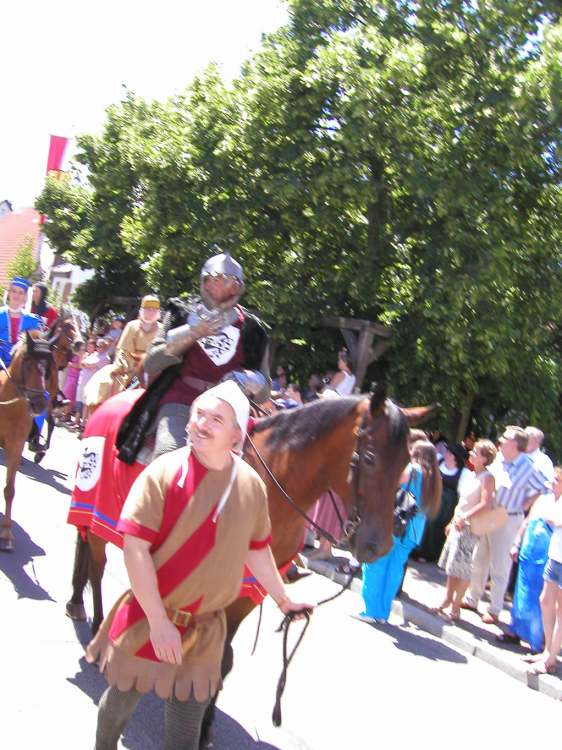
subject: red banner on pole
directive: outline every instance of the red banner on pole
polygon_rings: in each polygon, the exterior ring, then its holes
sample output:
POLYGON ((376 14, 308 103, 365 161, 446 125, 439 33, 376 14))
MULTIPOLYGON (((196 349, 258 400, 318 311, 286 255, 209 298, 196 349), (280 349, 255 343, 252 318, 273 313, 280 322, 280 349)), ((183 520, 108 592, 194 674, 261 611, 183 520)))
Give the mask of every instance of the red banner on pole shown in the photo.
POLYGON ((60 172, 69 138, 51 135, 48 156, 46 173, 49 174, 52 172, 60 172))
MULTIPOLYGON (((63 162, 66 149, 69 139, 65 137, 50 135, 50 139, 46 172, 47 176, 52 176, 59 179, 63 174, 61 167, 62 167, 63 162)), ((47 217, 41 213, 40 220, 40 226, 44 225, 47 217)))

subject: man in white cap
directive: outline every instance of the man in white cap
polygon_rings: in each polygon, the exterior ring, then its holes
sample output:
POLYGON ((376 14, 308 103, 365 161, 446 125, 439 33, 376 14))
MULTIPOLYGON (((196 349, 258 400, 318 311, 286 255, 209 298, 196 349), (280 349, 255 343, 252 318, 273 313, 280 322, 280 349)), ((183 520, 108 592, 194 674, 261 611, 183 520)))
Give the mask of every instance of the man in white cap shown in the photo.
POLYGON ((188 427, 189 445, 159 457, 138 476, 127 498, 117 527, 124 535, 124 556, 132 588, 117 601, 86 652, 89 662, 97 660, 110 685, 100 700, 95 750, 114 749, 142 694, 154 689, 166 702, 165 748, 177 750, 197 750, 205 709, 221 684, 221 663, 226 634, 224 608, 238 597, 246 564, 285 614, 310 609, 310 605, 293 603, 286 594, 269 546, 271 527, 264 484, 255 471, 235 454, 245 435, 249 411, 249 401, 233 381, 226 381, 200 395, 193 403, 188 427))
POLYGON ((186 301, 179 298, 168 300, 161 333, 157 335, 145 359, 144 370, 153 380, 147 391, 137 402, 122 424, 116 441, 120 459, 131 465, 136 460, 148 433, 154 434, 153 458, 179 447, 182 442, 192 403, 203 392, 232 374, 248 396, 260 403, 269 398, 268 337, 263 323, 238 303, 244 291, 244 276, 242 266, 227 252, 221 252, 206 261, 201 271, 200 296, 186 301))

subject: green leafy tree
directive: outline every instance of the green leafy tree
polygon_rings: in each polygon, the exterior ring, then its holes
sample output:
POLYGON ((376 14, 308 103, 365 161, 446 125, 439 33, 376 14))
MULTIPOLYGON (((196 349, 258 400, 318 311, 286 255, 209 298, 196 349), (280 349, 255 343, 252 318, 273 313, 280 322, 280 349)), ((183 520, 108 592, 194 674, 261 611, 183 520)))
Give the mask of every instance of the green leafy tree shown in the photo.
POLYGON ((486 429, 515 412, 560 438, 560 289, 560 121, 562 40, 558 3, 533 0, 420 0, 416 3, 393 0, 289 0, 290 23, 265 39, 263 50, 248 60, 234 85, 227 89, 213 65, 176 98, 150 104, 131 94, 109 110, 105 130, 99 138, 82 137, 79 161, 87 168, 88 184, 47 185, 38 205, 50 218, 48 238, 81 265, 95 268, 104 292, 149 286, 166 295, 196 288, 200 265, 215 242, 232 250, 248 271, 246 303, 262 312, 273 326, 280 358, 296 363, 299 376, 329 366, 340 343, 320 326, 323 315, 334 314, 377 319, 393 328, 393 347, 368 375, 374 378, 385 375, 402 401, 439 400, 451 435, 462 435, 471 414, 486 429))
POLYGON ((6 274, 9 279, 15 276, 21 276, 25 278, 30 279, 37 270, 38 264, 37 259, 34 255, 33 248, 33 240, 31 236, 27 236, 21 244, 15 257, 7 265, 6 270, 6 274))

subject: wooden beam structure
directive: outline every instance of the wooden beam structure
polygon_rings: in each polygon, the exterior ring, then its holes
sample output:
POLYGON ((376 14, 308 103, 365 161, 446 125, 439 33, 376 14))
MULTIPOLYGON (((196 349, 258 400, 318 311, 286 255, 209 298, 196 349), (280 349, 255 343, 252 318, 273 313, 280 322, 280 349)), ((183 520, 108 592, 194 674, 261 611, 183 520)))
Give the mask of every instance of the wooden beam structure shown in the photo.
POLYGON ((356 387, 361 390, 367 369, 370 364, 380 358, 391 344, 392 331, 389 327, 367 320, 334 316, 322 318, 322 324, 327 327, 338 328, 342 334, 351 357, 356 378, 356 387), (374 336, 378 338, 377 342, 373 345, 374 336))

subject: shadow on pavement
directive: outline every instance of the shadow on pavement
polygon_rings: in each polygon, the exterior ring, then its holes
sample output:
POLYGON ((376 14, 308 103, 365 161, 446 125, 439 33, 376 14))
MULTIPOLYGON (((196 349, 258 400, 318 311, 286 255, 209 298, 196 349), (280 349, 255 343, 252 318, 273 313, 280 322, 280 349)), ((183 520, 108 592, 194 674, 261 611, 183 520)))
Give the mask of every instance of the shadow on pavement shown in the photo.
MULTIPOLYGON (((23 457, 19 471, 20 472, 33 480, 49 486, 61 493, 71 495, 71 491, 62 483, 68 479, 68 475, 53 469, 46 469, 23 457)), ((5 456, 3 449, 0 453, 0 466, 6 467, 5 456)), ((18 502, 18 492, 15 497, 14 503, 18 502)))
MULTIPOLYGON (((259 750, 282 750, 276 746, 255 739, 237 722, 227 714, 216 708, 215 719, 212 729, 212 744, 206 746, 215 750, 259 750)), ((139 746, 138 750, 142 750, 139 746)))
POLYGON ((34 543, 28 534, 17 523, 13 522, 12 529, 15 539, 15 550, 10 553, 0 553, 0 569, 10 580, 19 598, 54 601, 50 594, 40 585, 36 578, 33 563, 34 558, 46 555, 44 549, 34 543), (34 578, 29 575, 23 568, 30 563, 34 578))
POLYGON ((433 661, 447 661, 455 663, 462 663, 466 664, 468 660, 464 655, 440 642, 419 633, 414 632, 405 625, 401 627, 391 626, 387 628, 394 628, 395 633, 389 633, 394 636, 395 640, 394 644, 397 648, 433 661))
POLYGON ((72 620, 72 624, 78 641, 82 646, 86 647, 92 639, 92 635, 91 620, 72 620))
MULTIPOLYGON (((142 697, 121 739, 122 745, 130 750, 157 750, 161 747, 164 734, 164 702, 152 692, 142 697)), ((237 722, 225 713, 217 709, 215 722, 213 726, 212 749, 218 750, 281 750, 275 746, 268 743, 257 741, 237 722)), ((107 686, 104 678, 99 672, 98 667, 87 663, 83 656, 79 661, 80 669, 73 678, 66 679, 91 698, 92 702, 97 705, 107 686)), ((93 745, 94 737, 88 746, 93 745)))
POLYGON ((385 633, 394 638, 394 644, 396 648, 425 658, 434 661, 447 661, 455 663, 467 663, 467 658, 457 651, 430 637, 427 637, 419 632, 415 632, 409 628, 407 623, 400 626, 389 623, 381 623, 377 624, 365 623, 385 633))

